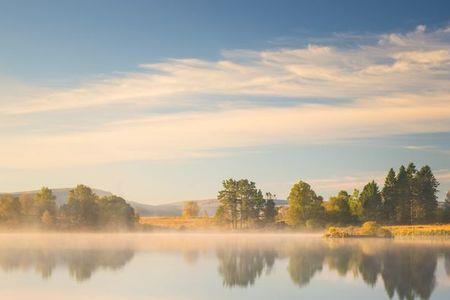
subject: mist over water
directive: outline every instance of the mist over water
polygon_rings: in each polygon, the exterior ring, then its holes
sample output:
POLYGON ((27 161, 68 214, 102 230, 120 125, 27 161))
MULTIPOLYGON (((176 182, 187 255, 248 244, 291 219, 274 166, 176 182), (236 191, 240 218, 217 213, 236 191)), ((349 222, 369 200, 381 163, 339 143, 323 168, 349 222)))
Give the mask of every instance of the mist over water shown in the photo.
POLYGON ((88 295, 92 299, 287 299, 388 299, 447 299, 450 294, 450 241, 440 240, 387 240, 383 239, 327 240, 315 235, 278 233, 252 234, 137 233, 123 234, 0 234, 0 298, 5 299, 82 299, 88 295))

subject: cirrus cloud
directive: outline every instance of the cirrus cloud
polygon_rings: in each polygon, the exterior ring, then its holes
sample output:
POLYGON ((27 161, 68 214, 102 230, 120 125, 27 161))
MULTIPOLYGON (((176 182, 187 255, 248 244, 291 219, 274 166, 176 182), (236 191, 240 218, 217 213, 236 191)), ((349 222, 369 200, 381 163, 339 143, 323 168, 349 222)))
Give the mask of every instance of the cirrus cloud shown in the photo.
MULTIPOLYGON (((0 103, 0 116, 4 122, 32 121, 39 115, 38 125, 44 129, 37 135, 26 130, 17 132, 13 130, 0 132, 0 137, 8 142, 0 148, 0 166, 6 167, 87 164, 134 160, 165 159, 204 156, 228 147, 264 146, 270 144, 301 144, 330 142, 354 138, 428 132, 450 131, 450 30, 446 28, 428 32, 424 26, 419 26, 416 30, 405 34, 386 34, 356 47, 339 47, 332 45, 312 45, 302 48, 287 48, 257 51, 243 50, 225 51, 221 60, 213 61, 197 59, 172 59, 157 63, 141 65, 136 72, 99 78, 75 87, 55 90, 41 89, 32 97, 29 92, 0 103), (55 132, 47 122, 64 114, 91 114, 93 109, 101 109, 104 113, 115 112, 115 118, 86 129, 73 118, 64 119, 65 125, 73 129, 69 132, 55 132), (120 114, 124 107, 144 108, 149 114, 136 113, 132 116, 120 114), (214 97, 221 97, 214 108, 205 110, 214 97), (175 112, 155 112, 164 107, 181 109, 175 112), (266 98, 274 98, 270 103, 264 102, 266 98)), ((11 95, 3 85, 0 94, 11 95)))

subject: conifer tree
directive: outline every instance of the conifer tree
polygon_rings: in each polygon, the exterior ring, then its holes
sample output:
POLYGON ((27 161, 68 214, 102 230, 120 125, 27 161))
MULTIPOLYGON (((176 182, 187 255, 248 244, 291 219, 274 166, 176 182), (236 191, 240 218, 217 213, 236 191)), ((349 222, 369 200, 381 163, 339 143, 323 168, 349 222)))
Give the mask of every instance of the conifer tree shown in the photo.
POLYGON ((436 214, 438 205, 437 196, 437 188, 439 184, 432 172, 430 167, 426 165, 421 168, 417 173, 415 182, 416 182, 417 197, 421 204, 422 209, 422 213, 420 216, 420 221, 428 223, 436 221, 436 214))
POLYGON ((408 174, 404 166, 402 165, 399 170, 396 180, 395 188, 396 202, 395 200, 396 205, 395 210, 395 219, 398 224, 409 224, 411 220, 410 200, 411 198, 410 186, 410 182, 408 178, 408 174))
POLYGON ((396 200, 397 200, 396 193, 396 178, 395 171, 391 168, 388 173, 385 180, 384 186, 382 191, 383 205, 383 216, 386 222, 390 223, 395 220, 395 216, 396 200))
POLYGON ((374 180, 365 185, 360 195, 360 201, 362 209, 362 218, 366 221, 376 221, 380 219, 381 203, 381 194, 378 187, 374 180))

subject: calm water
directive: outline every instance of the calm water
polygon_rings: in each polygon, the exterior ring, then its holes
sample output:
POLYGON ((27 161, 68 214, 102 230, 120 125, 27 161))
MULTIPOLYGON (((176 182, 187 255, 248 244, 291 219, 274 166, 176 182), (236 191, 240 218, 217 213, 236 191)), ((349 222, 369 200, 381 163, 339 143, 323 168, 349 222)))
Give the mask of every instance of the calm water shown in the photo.
POLYGON ((109 235, 5 234, 0 236, 0 299, 217 299, 386 299, 390 297, 402 299, 450 299, 450 241, 364 240, 327 241, 317 236, 278 234, 243 235, 183 234, 131 234, 109 235))

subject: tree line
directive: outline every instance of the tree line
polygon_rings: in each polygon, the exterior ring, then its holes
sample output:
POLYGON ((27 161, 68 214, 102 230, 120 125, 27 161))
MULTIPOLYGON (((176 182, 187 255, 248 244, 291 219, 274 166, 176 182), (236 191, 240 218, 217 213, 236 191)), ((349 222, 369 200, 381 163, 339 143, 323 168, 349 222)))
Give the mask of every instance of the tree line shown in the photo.
POLYGON ((115 195, 100 197, 93 192, 92 189, 84 185, 78 185, 68 193, 67 202, 59 207, 56 202, 56 198, 53 194, 51 189, 44 187, 37 193, 33 195, 28 193, 24 193, 18 196, 7 194, 0 195, 0 226, 11 228, 33 228, 74 230, 119 229, 132 229, 139 218, 133 208, 122 198, 115 195))
POLYGON ((257 189, 255 183, 245 179, 238 180, 228 179, 223 182, 223 189, 218 194, 219 206, 216 212, 216 219, 221 223, 230 224, 233 229, 250 227, 265 224, 270 224, 274 222, 276 213, 275 206, 275 195, 266 192, 265 197, 261 190, 257 189))
POLYGON ((402 165, 396 173, 392 168, 389 170, 382 188, 373 180, 367 183, 361 191, 355 189, 351 194, 343 190, 326 201, 314 191, 308 183, 301 181, 294 184, 289 193, 287 206, 275 207, 275 196, 267 192, 265 198, 262 192, 256 188, 255 183, 244 179, 238 180, 230 179, 223 181, 223 189, 218 193, 219 207, 216 214, 216 219, 220 222, 229 224, 232 229, 261 225, 270 225, 276 222, 283 223, 296 227, 315 227, 336 224, 340 225, 357 224, 367 221, 375 221, 385 224, 421 224, 450 221, 450 199, 443 208, 438 207, 437 195, 439 183, 428 165, 418 169, 412 162, 406 167, 402 165))

